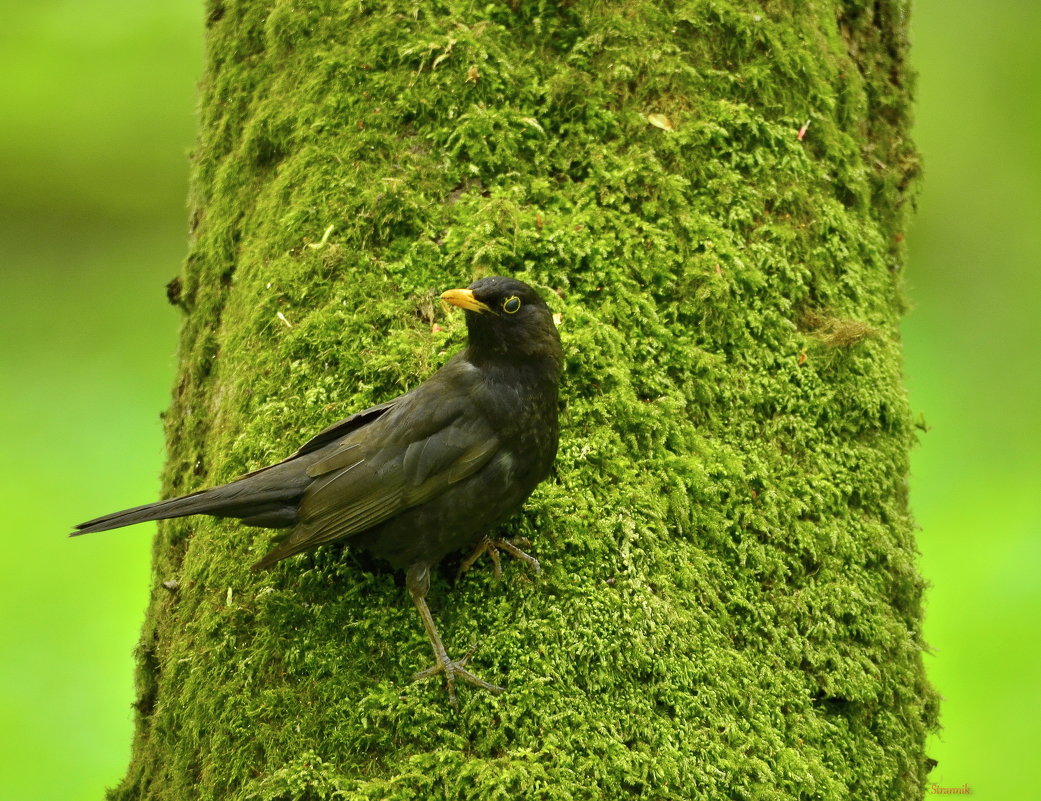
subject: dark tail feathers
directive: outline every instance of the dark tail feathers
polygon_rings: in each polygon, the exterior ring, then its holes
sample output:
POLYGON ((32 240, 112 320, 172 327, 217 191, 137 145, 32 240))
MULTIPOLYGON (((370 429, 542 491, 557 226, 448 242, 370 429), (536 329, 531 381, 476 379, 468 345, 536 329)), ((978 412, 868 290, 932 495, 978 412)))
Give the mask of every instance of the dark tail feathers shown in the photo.
POLYGON ((181 497, 135 507, 106 515, 78 524, 70 537, 127 526, 142 522, 200 514, 240 518, 248 525, 280 529, 295 524, 297 507, 307 481, 284 481, 289 476, 276 476, 258 473, 228 484, 181 497))

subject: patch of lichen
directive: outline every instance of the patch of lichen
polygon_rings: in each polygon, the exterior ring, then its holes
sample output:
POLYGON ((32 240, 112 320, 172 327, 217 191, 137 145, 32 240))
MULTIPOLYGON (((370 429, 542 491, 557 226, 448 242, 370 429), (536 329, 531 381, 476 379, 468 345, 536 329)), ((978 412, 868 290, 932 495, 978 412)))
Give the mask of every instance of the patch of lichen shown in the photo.
POLYGON ((437 3, 229 2, 211 3, 193 186, 191 250, 182 281, 182 366, 169 421, 168 492, 188 492, 280 458, 327 423, 399 393, 428 375, 463 341, 463 321, 432 302, 433 293, 489 273, 515 274, 544 290, 559 315, 567 355, 558 468, 504 532, 532 538, 546 572, 536 579, 509 565, 502 583, 480 569, 453 583, 450 568, 435 580, 430 602, 451 652, 479 641, 474 670, 509 689, 499 698, 464 688, 458 714, 436 682, 408 683, 430 652, 400 578, 341 546, 299 556, 259 576, 247 567, 269 547, 269 534, 228 522, 190 519, 163 524, 156 548, 156 587, 140 649, 139 725, 130 772, 113 799, 541 798, 908 798, 923 793, 925 731, 935 723, 935 699, 921 672, 921 593, 905 487, 912 428, 900 381, 898 240, 908 202, 907 90, 900 5, 814 2, 437 3), (852 320, 871 334, 822 346, 852 320))

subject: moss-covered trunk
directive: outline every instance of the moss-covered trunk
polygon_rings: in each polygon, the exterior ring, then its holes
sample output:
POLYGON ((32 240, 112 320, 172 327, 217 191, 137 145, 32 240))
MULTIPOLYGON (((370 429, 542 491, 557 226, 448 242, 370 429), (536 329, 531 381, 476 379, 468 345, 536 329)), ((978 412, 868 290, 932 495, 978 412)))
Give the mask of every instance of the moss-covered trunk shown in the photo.
POLYGON ((464 687, 458 714, 437 682, 409 683, 430 651, 400 577, 339 546, 292 559, 263 575, 247 569, 268 548, 269 533, 227 522, 188 518, 160 526, 154 592, 140 648, 138 727, 129 774, 113 799, 913 798, 924 792, 924 737, 936 714, 921 662, 921 590, 905 488, 913 428, 900 380, 901 243, 917 163, 909 132, 904 2, 506 2, 230 1, 211 4, 194 177, 191 252, 174 295, 185 311, 180 373, 169 423, 168 493, 191 491, 281 458, 324 424, 412 387, 463 341, 462 319, 443 312, 431 294, 489 273, 515 274, 545 290, 559 316, 567 357, 558 470, 507 529, 530 538, 546 572, 535 580, 512 564, 498 582, 489 570, 436 576, 430 601, 452 651, 480 642, 474 669, 508 690, 501 698, 464 687))

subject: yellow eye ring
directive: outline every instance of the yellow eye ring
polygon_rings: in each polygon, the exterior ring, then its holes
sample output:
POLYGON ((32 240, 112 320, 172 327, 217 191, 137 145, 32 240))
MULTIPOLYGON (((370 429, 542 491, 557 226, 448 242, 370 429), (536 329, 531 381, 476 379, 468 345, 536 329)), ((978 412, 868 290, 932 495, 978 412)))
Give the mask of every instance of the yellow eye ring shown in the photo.
POLYGON ((503 311, 509 314, 513 314, 519 311, 522 305, 520 299, 516 296, 511 296, 503 301, 502 306, 503 311))

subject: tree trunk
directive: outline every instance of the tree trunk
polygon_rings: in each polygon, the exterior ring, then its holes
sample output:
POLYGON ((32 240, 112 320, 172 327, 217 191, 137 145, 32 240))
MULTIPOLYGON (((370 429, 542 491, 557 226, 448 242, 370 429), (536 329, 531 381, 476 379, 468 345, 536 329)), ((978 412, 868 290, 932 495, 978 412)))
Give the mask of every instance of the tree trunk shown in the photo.
POLYGON ((430 374, 464 339, 462 316, 443 313, 432 294, 489 273, 514 274, 544 290, 558 314, 567 357, 558 468, 505 530, 531 539, 545 573, 534 579, 512 563, 498 582, 486 568, 454 581, 454 563, 433 579, 430 600, 446 643, 456 655, 476 642, 475 672, 508 688, 500 698, 463 686, 458 713, 437 681, 409 683, 430 652, 401 577, 345 547, 331 546, 254 575, 248 566, 268 549, 271 533, 209 518, 164 522, 155 546, 155 587, 140 646, 137 732, 128 776, 111 798, 130 799, 914 798, 925 792, 924 734, 935 725, 935 698, 922 673, 921 589, 905 489, 913 427, 900 378, 901 243, 918 163, 908 138, 910 81, 906 60, 906 4, 897 0, 763 4, 721 0, 483 4, 219 0, 208 8, 208 52, 193 180, 190 257, 171 298, 185 309, 180 372, 168 424, 167 493, 185 493, 275 461, 329 422, 403 392, 430 374))

